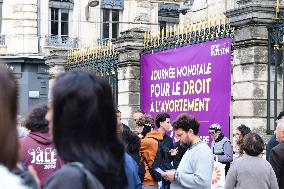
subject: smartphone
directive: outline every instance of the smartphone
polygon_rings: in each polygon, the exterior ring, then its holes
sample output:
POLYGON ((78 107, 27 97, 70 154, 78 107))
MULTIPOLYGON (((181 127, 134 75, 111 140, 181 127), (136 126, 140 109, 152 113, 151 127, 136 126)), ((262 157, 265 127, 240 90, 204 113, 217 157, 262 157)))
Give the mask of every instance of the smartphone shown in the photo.
POLYGON ((166 172, 164 171, 158 167, 159 168, 155 168, 154 170, 159 173, 162 174, 166 172))

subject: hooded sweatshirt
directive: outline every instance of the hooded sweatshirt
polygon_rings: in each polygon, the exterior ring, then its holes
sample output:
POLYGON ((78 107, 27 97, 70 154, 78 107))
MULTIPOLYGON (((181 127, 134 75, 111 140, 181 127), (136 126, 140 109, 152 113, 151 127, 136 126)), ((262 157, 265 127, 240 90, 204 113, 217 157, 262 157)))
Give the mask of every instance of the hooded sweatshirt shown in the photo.
POLYGON ((41 182, 41 187, 43 187, 46 182, 48 177, 63 166, 63 160, 61 160, 57 154, 56 150, 53 145, 51 141, 51 139, 49 133, 31 132, 25 137, 25 138, 20 140, 21 145, 20 154, 20 158, 24 163, 26 166, 32 165, 37 172, 39 178, 41 182))
POLYGON ((24 186, 23 182, 20 177, 15 175, 8 170, 7 168, 2 165, 0 165, 0 183, 1 189, 28 189, 28 187, 26 186, 24 186))
MULTIPOLYGON (((148 162, 150 167, 151 166, 152 166, 154 162, 158 148, 158 141, 157 140, 162 141, 163 140, 163 136, 160 132, 156 131, 151 131, 141 140, 141 144, 140 151, 141 155, 143 155, 148 162), (154 139, 152 138, 156 138, 154 139)), ((144 163, 146 172, 144 178, 143 185, 148 186, 157 186, 158 184, 158 183, 154 181, 150 173, 146 164, 147 163, 144 163)))

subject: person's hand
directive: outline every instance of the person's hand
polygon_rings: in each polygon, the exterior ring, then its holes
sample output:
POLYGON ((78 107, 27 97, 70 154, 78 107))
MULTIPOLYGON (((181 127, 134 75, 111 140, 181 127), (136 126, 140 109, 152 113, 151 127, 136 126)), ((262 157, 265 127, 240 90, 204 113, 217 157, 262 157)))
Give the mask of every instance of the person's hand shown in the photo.
POLYGON ((171 149, 169 152, 171 156, 176 156, 178 153, 178 147, 174 149, 171 149))
POLYGON ((166 171, 166 172, 161 174, 162 177, 166 180, 171 182, 175 180, 175 171, 166 171))
POLYGON ((36 171, 33 167, 34 166, 29 165, 28 168, 29 173, 33 176, 38 186, 40 187, 40 180, 36 171))

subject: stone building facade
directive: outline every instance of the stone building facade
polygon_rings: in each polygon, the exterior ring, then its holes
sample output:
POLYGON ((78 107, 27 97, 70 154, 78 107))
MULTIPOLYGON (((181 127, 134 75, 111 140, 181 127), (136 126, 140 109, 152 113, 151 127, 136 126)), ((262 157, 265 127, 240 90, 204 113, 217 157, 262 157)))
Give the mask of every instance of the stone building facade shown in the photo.
MULTIPOLYGON (((232 78, 231 111, 231 136, 235 132, 235 128, 241 124, 245 124, 250 127, 255 131, 261 134, 266 139, 269 137, 267 127, 269 121, 272 131, 274 128, 274 109, 273 100, 270 98, 270 118, 267 120, 267 103, 268 57, 268 26, 275 22, 275 15, 276 1, 271 0, 259 1, 246 0, 224 1, 203 0, 195 1, 191 0, 180 4, 185 6, 187 10, 186 14, 180 14, 180 23, 185 23, 192 20, 197 21, 211 17, 211 18, 216 14, 224 14, 229 19, 229 23, 235 28, 234 49, 232 56, 232 78)), ((132 48, 125 43, 120 44, 125 47, 121 55, 121 62, 128 62, 128 66, 124 65, 120 70, 121 74, 119 79, 120 89, 124 89, 120 93, 119 107, 123 110, 124 115, 126 119, 131 118, 131 112, 139 107, 139 92, 140 88, 139 84, 139 52, 138 47, 142 48, 142 33, 138 30, 133 30, 127 34, 140 35, 140 37, 135 37, 137 40, 132 39, 138 52, 126 50, 132 48), (136 44, 140 41, 140 45, 136 44)), ((278 70, 277 79, 278 77, 277 106, 277 114, 283 109, 282 104, 282 77, 281 70, 278 70)), ((269 92, 271 97, 274 97, 273 84, 273 76, 269 92)), ((270 69, 270 75, 275 75, 275 67, 270 69)), ((130 119, 129 124, 132 124, 130 119)))
MULTIPOLYGON (((44 62, 48 66, 49 82, 49 89, 55 76, 64 71, 63 66, 66 62, 66 51, 73 48, 82 48, 88 46, 93 46, 108 39, 112 40, 116 50, 120 51, 118 74, 118 107, 122 113, 123 122, 132 126, 131 113, 140 106, 140 57, 143 47, 144 31, 161 31, 161 27, 170 26, 180 23, 202 20, 221 14, 226 15, 231 25, 235 27, 234 51, 232 57, 232 95, 231 118, 232 132, 241 122, 264 132, 266 127, 267 69, 267 26, 274 21, 276 0, 268 0, 255 1, 247 0, 124 0, 0 0, 0 26, 1 30, 0 41, 0 60, 13 62, 12 58, 30 59, 37 59, 40 63, 44 62)), ((278 90, 279 99, 283 91, 278 90)), ((279 100, 279 112, 281 108, 279 100)), ((30 91, 41 91, 36 89, 30 91)), ((278 79, 281 81, 281 74, 278 79)))
MULTIPOLYGON (((47 78, 42 79, 41 76, 37 76, 33 79, 26 79, 25 85, 21 91, 23 97, 20 101, 21 105, 21 114, 26 112, 30 106, 37 102, 43 101, 47 101, 47 92, 50 87, 55 76, 64 71, 63 65, 66 63, 66 52, 71 49, 97 45, 97 43, 102 43, 107 40, 117 40, 122 35, 119 33, 135 28, 146 28, 149 30, 158 30, 159 10, 164 10, 158 1, 140 0, 0 0, 0 61, 9 64, 19 61, 26 65, 33 61, 33 66, 45 64, 49 67, 43 69, 39 66, 37 69, 42 71, 36 71, 36 67, 25 72, 27 73, 38 72, 45 72, 45 77, 49 75, 50 84, 38 85, 33 85, 33 81, 38 80, 39 83, 43 83, 47 78), (35 98, 31 98, 32 103, 26 103, 24 98, 30 98, 27 94, 29 91, 37 93, 35 98)), ((172 19, 169 15, 162 19, 164 25, 168 22, 172 22, 179 23, 179 18, 172 19)), ((182 1, 175 1, 175 11, 177 14, 177 9, 182 1)), ((14 74, 22 75, 22 70, 14 74)), ((168 13, 173 9, 167 9, 168 13)), ((20 82, 24 80, 19 77, 20 82)), ((128 119, 130 113, 126 114, 128 119)))

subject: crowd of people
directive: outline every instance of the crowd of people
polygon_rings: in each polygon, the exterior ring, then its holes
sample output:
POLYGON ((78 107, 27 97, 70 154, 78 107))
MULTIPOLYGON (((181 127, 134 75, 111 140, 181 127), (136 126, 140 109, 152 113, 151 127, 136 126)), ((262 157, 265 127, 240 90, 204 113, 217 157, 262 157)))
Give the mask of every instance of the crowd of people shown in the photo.
POLYGON ((20 136, 17 127, 17 102, 18 90, 16 81, 11 72, 5 67, 0 65, 0 187, 6 189, 96 189, 210 189, 213 170, 216 161, 224 164, 226 179, 224 189, 231 189, 253 188, 273 189, 284 188, 284 111, 279 114, 275 134, 267 145, 267 161, 261 157, 265 147, 263 139, 243 124, 237 127, 234 135, 237 152, 234 156, 232 142, 222 133, 222 126, 216 123, 209 126, 208 133, 212 137, 212 142, 210 146, 199 138, 200 124, 196 118, 186 113, 180 115, 173 121, 168 113, 158 114, 155 118, 138 109, 132 113, 132 120, 136 127, 132 129, 121 122, 121 112, 115 108, 111 88, 106 81, 89 73, 79 71, 64 73, 57 77, 51 91, 51 96, 48 104, 38 104, 28 113, 23 125, 28 132, 21 132, 20 136), (166 134, 174 128, 176 142, 166 134))

